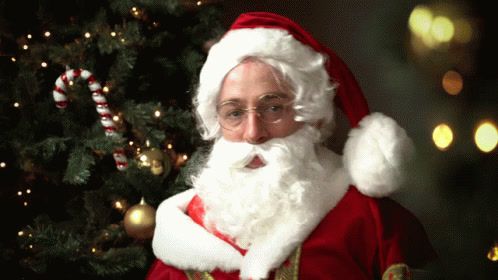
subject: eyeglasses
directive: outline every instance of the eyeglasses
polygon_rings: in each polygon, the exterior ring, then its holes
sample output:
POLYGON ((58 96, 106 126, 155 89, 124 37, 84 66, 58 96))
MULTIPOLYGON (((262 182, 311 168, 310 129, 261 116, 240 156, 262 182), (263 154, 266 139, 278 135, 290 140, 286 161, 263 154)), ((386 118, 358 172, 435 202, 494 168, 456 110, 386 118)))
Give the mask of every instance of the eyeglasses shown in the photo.
POLYGON ((237 130, 247 117, 250 111, 254 111, 262 122, 271 124, 278 123, 289 114, 293 101, 288 97, 273 94, 269 95, 265 95, 259 98, 257 107, 246 108, 238 102, 229 100, 218 105, 217 108, 218 121, 222 127, 228 130, 237 130))

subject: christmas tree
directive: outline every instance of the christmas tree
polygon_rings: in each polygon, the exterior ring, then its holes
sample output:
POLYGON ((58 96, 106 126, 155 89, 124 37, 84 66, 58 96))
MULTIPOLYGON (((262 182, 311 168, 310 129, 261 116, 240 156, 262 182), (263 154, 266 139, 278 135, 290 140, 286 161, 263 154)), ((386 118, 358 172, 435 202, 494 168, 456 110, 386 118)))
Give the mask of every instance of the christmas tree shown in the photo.
POLYGON ((162 200, 186 188, 184 173, 195 161, 196 150, 202 147, 191 112, 191 94, 210 41, 222 33, 218 1, 166 0, 120 0, 26 1, 0 1, 0 90, 0 113, 1 191, 2 211, 6 216, 7 230, 2 231, 0 262, 5 271, 10 271, 22 279, 143 279, 153 258, 150 242, 154 226, 154 210, 162 200))

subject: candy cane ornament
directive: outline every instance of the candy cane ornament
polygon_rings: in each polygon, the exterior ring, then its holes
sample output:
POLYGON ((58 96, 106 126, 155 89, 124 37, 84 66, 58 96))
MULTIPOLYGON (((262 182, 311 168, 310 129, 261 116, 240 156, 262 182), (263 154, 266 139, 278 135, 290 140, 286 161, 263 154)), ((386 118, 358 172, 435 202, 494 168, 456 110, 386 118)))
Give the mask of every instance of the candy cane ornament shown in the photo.
MULTIPOLYGON (((116 125, 112 119, 112 115, 105 97, 103 94, 102 87, 93 74, 87 70, 81 69, 69 69, 57 78, 53 92, 53 96, 57 108, 62 109, 67 108, 68 100, 66 93, 69 82, 73 81, 77 78, 81 78, 86 81, 92 94, 92 98, 96 105, 96 109, 99 115, 101 123, 105 131, 106 136, 114 136, 116 133, 116 125)), ((113 157, 115 161, 117 169, 121 171, 126 169, 128 165, 127 159, 123 148, 118 148, 113 153, 113 157)))

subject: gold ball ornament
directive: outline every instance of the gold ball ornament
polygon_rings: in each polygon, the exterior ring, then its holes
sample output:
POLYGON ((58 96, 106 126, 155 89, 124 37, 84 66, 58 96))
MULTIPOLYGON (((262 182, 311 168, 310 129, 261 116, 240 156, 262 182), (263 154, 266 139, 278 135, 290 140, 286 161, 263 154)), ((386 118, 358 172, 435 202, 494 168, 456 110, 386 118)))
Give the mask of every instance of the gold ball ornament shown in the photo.
POLYGON ((144 152, 139 155, 139 166, 150 169, 151 173, 158 176, 163 175, 168 175, 171 169, 171 163, 169 157, 163 152, 159 149, 153 148, 144 152))
POLYGON ((155 209, 149 205, 145 203, 143 197, 140 203, 131 207, 126 211, 124 219, 124 228, 128 236, 132 237, 136 239, 148 239, 152 238, 155 226, 155 209))

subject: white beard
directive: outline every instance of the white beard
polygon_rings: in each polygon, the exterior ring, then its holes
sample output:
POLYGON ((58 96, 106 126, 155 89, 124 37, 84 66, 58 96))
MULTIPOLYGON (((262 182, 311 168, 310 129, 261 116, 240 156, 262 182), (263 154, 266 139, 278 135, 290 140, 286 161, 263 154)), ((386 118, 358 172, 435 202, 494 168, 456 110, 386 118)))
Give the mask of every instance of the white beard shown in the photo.
POLYGON ((221 138, 216 142, 205 166, 197 176, 193 176, 192 182, 205 207, 205 213, 204 222, 209 229, 214 229, 234 239, 237 245, 243 248, 248 248, 251 243, 270 234, 275 225, 279 224, 283 221, 297 225, 306 224, 306 219, 310 218, 310 213, 318 192, 316 189, 324 183, 317 181, 322 179, 323 169, 317 158, 315 146, 319 139, 319 134, 317 130, 309 126, 305 126, 297 132, 285 138, 274 139, 259 145, 230 142, 221 138), (265 166, 255 169, 250 169, 245 166, 257 155, 263 160, 265 166))

